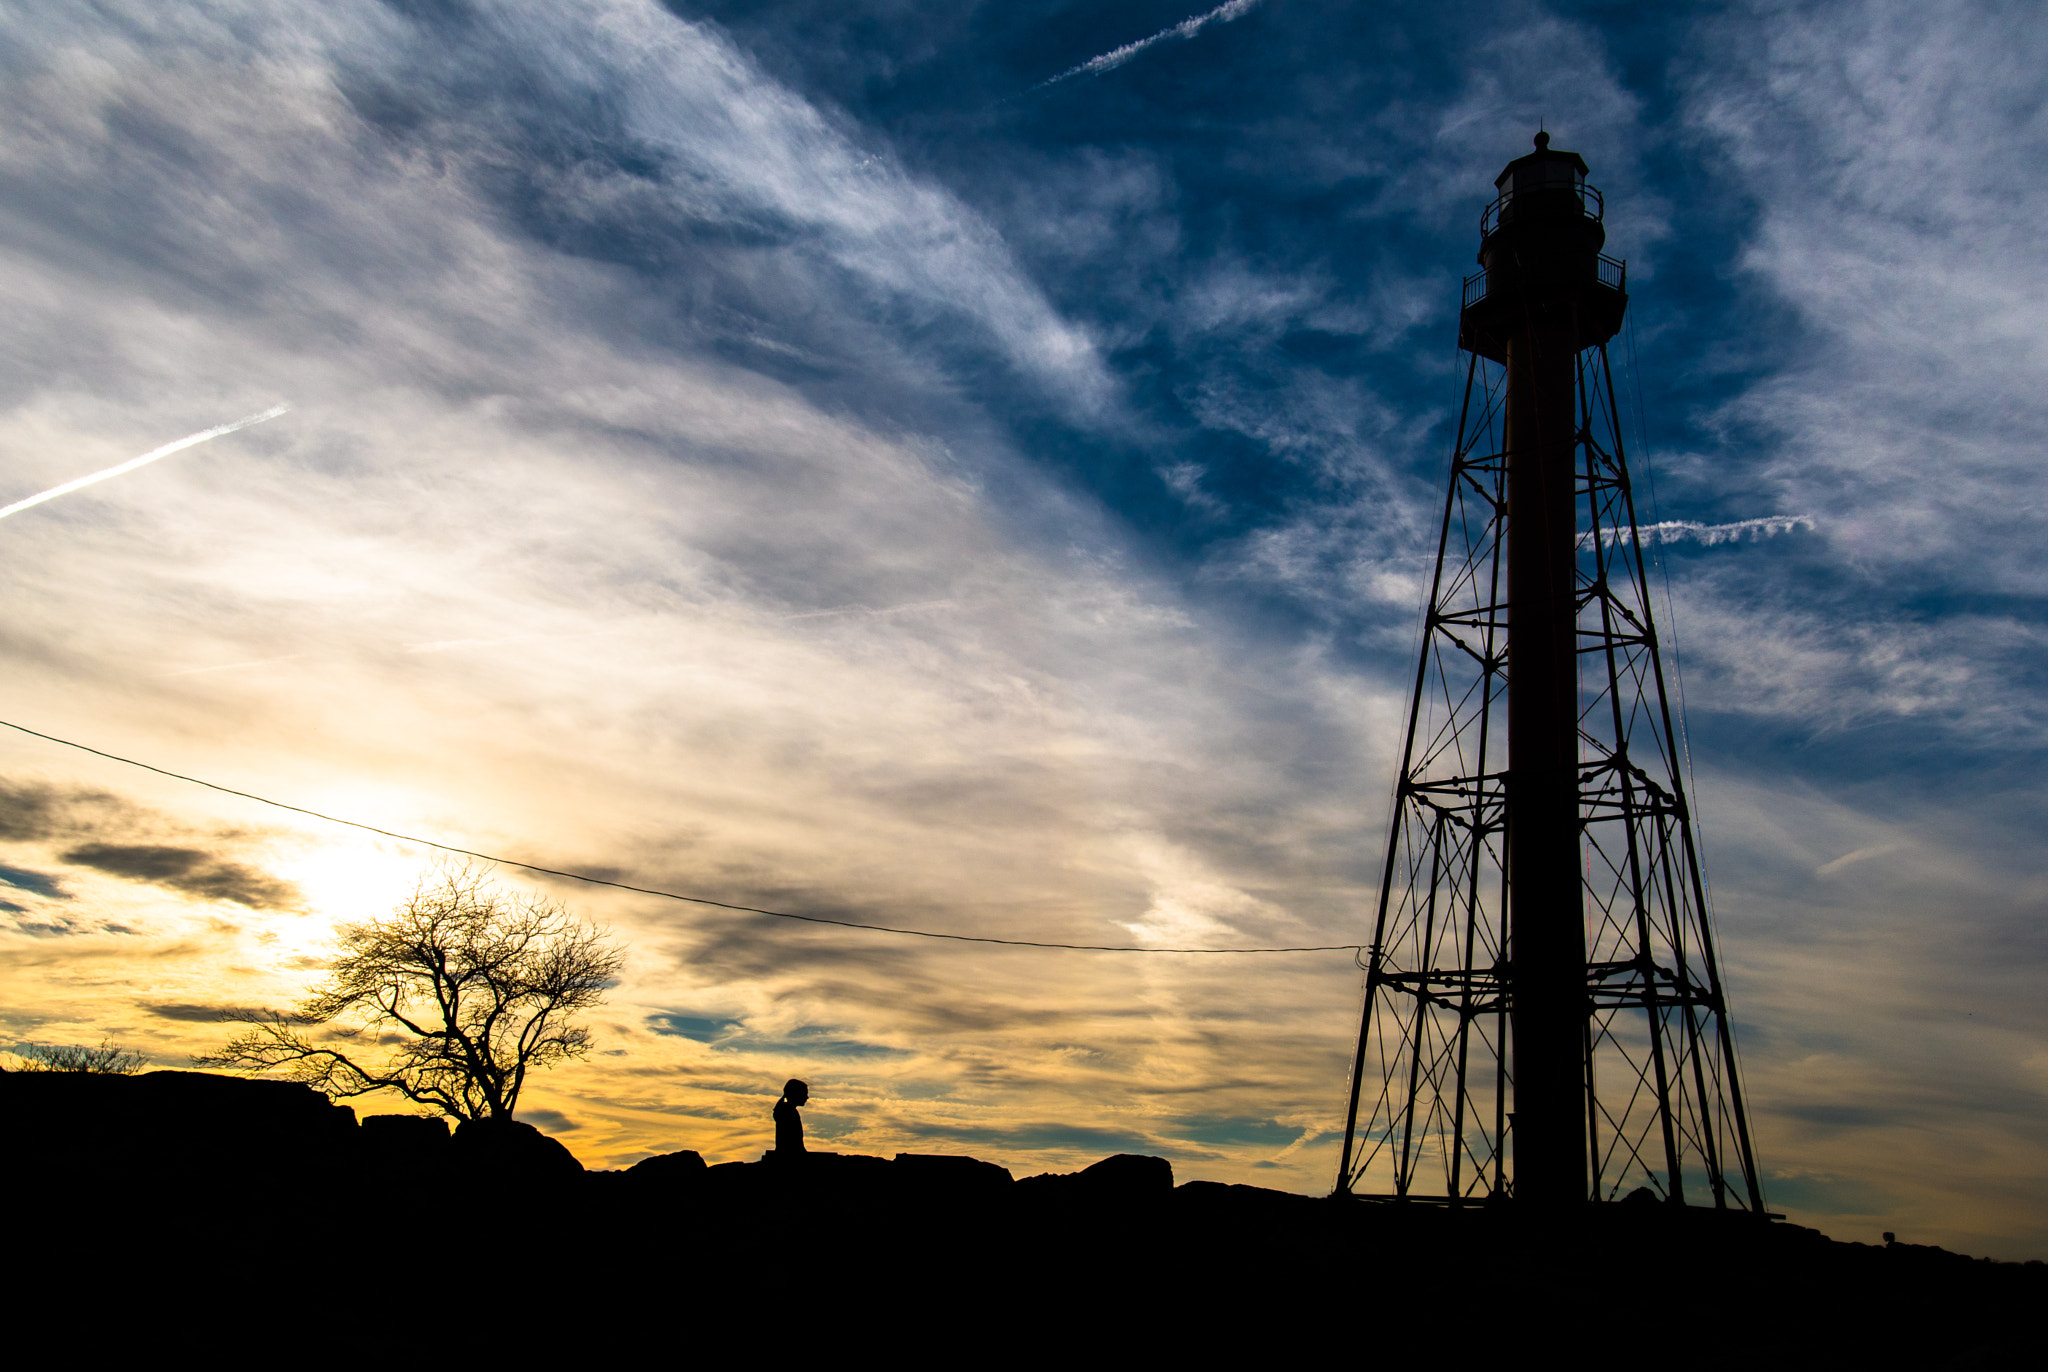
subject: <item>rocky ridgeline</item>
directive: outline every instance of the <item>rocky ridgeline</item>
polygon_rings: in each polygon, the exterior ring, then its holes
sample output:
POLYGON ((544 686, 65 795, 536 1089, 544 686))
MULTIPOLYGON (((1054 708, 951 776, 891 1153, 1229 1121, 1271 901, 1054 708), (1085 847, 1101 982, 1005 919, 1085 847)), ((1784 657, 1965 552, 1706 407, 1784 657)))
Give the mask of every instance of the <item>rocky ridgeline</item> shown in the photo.
MULTIPOLYGON (((669 1340, 677 1321, 811 1320, 836 1331, 886 1329, 898 1352, 924 1343, 950 1357, 1102 1355, 1267 1358, 1343 1347, 1464 1362, 1482 1346, 1598 1350, 1660 1368, 1755 1367, 1968 1369, 2036 1365, 2048 1267, 1970 1259, 1932 1246, 1839 1244, 1812 1230, 1706 1210, 1624 1202, 1546 1218, 1507 1207, 1462 1210, 1340 1201, 1201 1181, 1177 1184, 1166 1159, 1121 1154, 1074 1173, 1021 1177, 973 1157, 900 1154, 890 1159, 829 1153, 711 1166, 688 1150, 650 1158, 620 1172, 587 1172, 564 1146, 524 1124, 461 1126, 409 1115, 356 1115, 303 1086, 180 1072, 127 1076, 0 1073, 0 1157, 14 1183, 17 1244, 63 1271, 148 1271, 159 1285, 201 1302, 257 1269, 315 1266, 355 1281, 428 1276, 440 1299, 540 1291, 517 1310, 533 1327, 599 1319, 618 1350, 634 1336, 669 1340)), ((261 1317, 284 1324, 300 1317, 282 1308, 261 1317)))
POLYGON ((464 1122, 452 1130, 443 1118, 409 1114, 357 1115, 305 1085, 190 1072, 162 1071, 132 1076, 48 1072, 0 1073, 0 1118, 7 1122, 0 1154, 15 1176, 54 1173, 99 1175, 116 1188, 165 1200, 203 1195, 218 1205, 227 1188, 285 1199, 296 1183, 317 1175, 329 1188, 359 1178, 365 1186, 429 1183, 575 1191, 572 1202, 599 1210, 640 1200, 746 1201, 789 1190, 844 1198, 929 1196, 966 1202, 994 1200, 1009 1194, 1105 1199, 1163 1195, 1175 1189, 1171 1166, 1165 1158, 1119 1155, 1074 1174, 1048 1174, 1015 1181, 1008 1169, 967 1156, 899 1154, 892 1159, 814 1151, 791 1163, 768 1154, 761 1162, 708 1165, 696 1151, 686 1150, 648 1158, 623 1171, 589 1171, 564 1145, 524 1122, 464 1122))

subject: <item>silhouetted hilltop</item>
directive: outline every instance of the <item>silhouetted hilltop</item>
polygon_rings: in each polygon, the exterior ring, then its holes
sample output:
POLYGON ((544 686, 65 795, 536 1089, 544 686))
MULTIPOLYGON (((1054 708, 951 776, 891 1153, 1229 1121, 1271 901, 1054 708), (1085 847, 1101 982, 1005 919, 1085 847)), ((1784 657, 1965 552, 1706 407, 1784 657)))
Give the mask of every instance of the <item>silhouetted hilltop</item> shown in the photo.
POLYGON ((834 1329, 888 1329, 899 1351, 926 1339, 968 1357, 1185 1354, 1268 1358, 1323 1350, 1332 1323, 1371 1350, 1458 1359, 1480 1339, 1527 1338, 1561 1350, 1607 1348, 1659 1367, 1998 1367, 2028 1365, 2048 1291, 2048 1267, 1971 1259, 1930 1246, 1838 1244, 1812 1230, 1706 1210, 1623 1203, 1549 1221, 1505 1207, 1461 1211, 1313 1198, 1248 1186, 1176 1181, 1167 1159, 1120 1154, 1073 1173, 1021 1177, 970 1156, 826 1154, 709 1166, 691 1150, 646 1159, 625 1171, 588 1171, 558 1142, 523 1124, 463 1124, 403 1115, 356 1116, 303 1086, 179 1071, 129 1076, 0 1072, 0 1156, 16 1186, 16 1218, 36 1253, 70 1271, 143 1271, 196 1299, 221 1272, 261 1264, 315 1264, 372 1283, 410 1273, 429 1249, 438 1298, 505 1297, 516 1272, 571 1261, 602 1275, 554 1285, 519 1316, 539 1322, 602 1318, 616 1349, 663 1334, 679 1319, 834 1319, 834 1329))
POLYGON ((74 1072, 0 1072, 0 1153, 10 1174, 90 1175, 113 1187, 141 1187, 160 1182, 188 1187, 245 1182, 263 1184, 315 1169, 343 1165, 361 1148, 355 1113, 303 1085, 177 1071, 157 1071, 133 1076, 74 1072))

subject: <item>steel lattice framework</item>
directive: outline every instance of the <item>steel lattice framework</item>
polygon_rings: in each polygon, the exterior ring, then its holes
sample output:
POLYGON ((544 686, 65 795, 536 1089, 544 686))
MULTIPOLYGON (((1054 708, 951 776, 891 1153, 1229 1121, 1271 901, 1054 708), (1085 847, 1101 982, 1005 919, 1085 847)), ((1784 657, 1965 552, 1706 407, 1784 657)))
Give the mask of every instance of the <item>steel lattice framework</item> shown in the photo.
MULTIPOLYGON (((1514 1195, 1512 960, 1506 790, 1508 664, 1506 367, 1471 352, 1374 933, 1364 963, 1367 984, 1337 1190, 1356 1196, 1466 1202, 1514 1195)), ((1644 1186, 1665 1200, 1763 1212, 1654 619, 1606 343, 1577 352, 1575 481, 1579 828, 1586 942, 1584 1056, 1589 1199, 1610 1200, 1644 1186)))

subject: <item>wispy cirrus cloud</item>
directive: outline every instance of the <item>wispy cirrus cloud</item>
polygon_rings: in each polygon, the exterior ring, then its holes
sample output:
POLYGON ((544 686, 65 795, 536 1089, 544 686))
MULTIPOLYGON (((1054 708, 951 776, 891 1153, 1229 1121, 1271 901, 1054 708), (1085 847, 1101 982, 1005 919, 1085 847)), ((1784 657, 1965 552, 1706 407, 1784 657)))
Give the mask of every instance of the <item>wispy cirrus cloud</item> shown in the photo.
MULTIPOLYGON (((249 393, 293 395, 296 421, 106 493, 62 530, 20 520, 16 587, 34 608, 7 631, 24 664, 15 705, 55 732, 377 824, 718 897, 920 927, 1127 942, 1126 923, 1205 919, 1302 928, 1350 922, 1361 864, 1343 843, 1353 787, 1378 774, 1350 720, 1363 686, 1218 645, 1239 635, 1151 569, 1101 507, 1032 465, 998 413, 1067 433, 1117 425, 1118 385, 1085 328, 1068 321, 983 216, 867 134, 771 78, 718 31, 627 1, 416 16, 344 2, 303 25, 263 5, 133 6, 42 19, 1 97, 0 185, 37 192, 0 202, 0 293, 41 343, 0 428, 8 453, 131 451, 249 393)), ((563 891, 632 940, 637 958, 601 1031, 615 1050, 534 1103, 575 1120, 590 1158, 682 1145, 743 1156, 760 1119, 724 1120, 731 1088, 802 1072, 880 1149, 904 1100, 944 1097, 947 1128, 1003 1130, 1016 1118, 1068 1118, 1077 1135, 1170 1108, 1162 1091, 1227 1097, 1241 1115, 1320 1076, 1286 1032, 1226 1055, 1208 1025, 1279 1023, 1321 997, 1336 1020, 1354 989, 1342 954, 1260 987, 1209 968, 1020 960, 802 933, 563 891), (681 1003, 749 1026, 743 1071, 644 1017, 681 1003)), ((299 889, 313 915, 293 915, 197 839, 129 832, 102 814, 95 832, 34 840, 72 855, 78 888, 158 909, 216 902, 129 956, 153 1006, 292 1004, 318 971, 333 923, 389 909, 419 855, 305 829, 247 868, 299 889)), ((91 776, 203 830, 257 818, 147 777, 91 776)), ((0 958, 9 994, 48 983, 51 958, 115 955, 43 940, 0 958)), ((117 990, 37 991, 38 1012, 70 1024, 113 1020, 117 990)), ((210 1021, 153 1013, 143 1023, 162 1055, 211 1046, 210 1021)), ((78 766, 5 742, 8 765, 78 766)))
POLYGON ((1823 863, 1814 869, 1815 875, 1823 877, 1833 876, 1851 865, 1898 851, 1902 845, 1896 842, 1888 842, 1859 848, 1823 863))
POLYGON ((1831 536, 1866 564, 2035 596, 2048 589, 2048 575, 2023 534, 2048 512, 2048 477, 2038 460, 2037 435, 2048 422, 2048 254, 2034 230, 2048 206, 2048 188, 2016 170, 2048 158, 2048 130, 2013 113, 2031 101, 2048 40, 2016 10, 1963 2, 1911 5, 1886 1, 1839 10, 1757 10, 1706 24, 1688 107, 1695 130, 1760 209, 1743 261, 1755 284, 1792 309, 1801 331, 1783 366, 1730 402, 1728 414, 1774 442, 1768 476, 1789 504, 1827 518, 1831 536))

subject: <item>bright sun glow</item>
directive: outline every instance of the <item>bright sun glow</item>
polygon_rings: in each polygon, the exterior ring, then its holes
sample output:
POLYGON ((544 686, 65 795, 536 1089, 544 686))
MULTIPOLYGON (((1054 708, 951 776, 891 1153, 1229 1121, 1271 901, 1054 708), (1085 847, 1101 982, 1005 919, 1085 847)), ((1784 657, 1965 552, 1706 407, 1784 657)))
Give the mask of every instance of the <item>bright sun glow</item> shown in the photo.
POLYGON ((412 892, 419 880, 432 867, 432 858, 424 852, 389 840, 343 839, 327 843, 296 858, 276 865, 278 873, 297 884, 304 894, 308 911, 329 923, 355 922, 385 915, 412 892))

